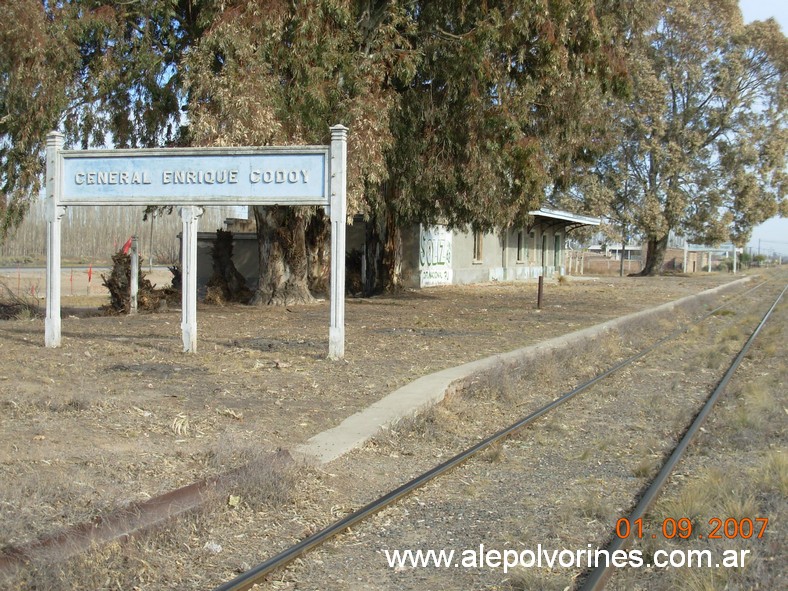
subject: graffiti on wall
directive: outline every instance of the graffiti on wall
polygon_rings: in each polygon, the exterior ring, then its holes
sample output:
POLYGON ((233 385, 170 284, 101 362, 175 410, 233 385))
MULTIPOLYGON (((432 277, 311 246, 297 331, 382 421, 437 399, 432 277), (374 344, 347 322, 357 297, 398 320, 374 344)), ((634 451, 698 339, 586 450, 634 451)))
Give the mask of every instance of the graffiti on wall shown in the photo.
POLYGON ((420 230, 419 264, 420 268, 420 286, 425 287, 439 285, 447 285, 452 283, 452 233, 443 226, 432 226, 426 227, 422 226, 420 230))

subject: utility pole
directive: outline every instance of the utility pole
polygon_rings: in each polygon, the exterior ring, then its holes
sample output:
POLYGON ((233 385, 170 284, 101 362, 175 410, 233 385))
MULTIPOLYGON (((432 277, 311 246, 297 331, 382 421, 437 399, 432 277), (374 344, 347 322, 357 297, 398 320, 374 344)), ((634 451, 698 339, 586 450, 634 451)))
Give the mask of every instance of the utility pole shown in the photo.
POLYGON ((628 239, 626 225, 623 225, 622 230, 622 242, 620 254, 620 261, 619 276, 622 277, 624 276, 624 258, 626 250, 628 239))
POLYGON ((688 258, 688 241, 685 237, 684 242, 684 253, 683 266, 682 270, 685 274, 687 272, 688 258))

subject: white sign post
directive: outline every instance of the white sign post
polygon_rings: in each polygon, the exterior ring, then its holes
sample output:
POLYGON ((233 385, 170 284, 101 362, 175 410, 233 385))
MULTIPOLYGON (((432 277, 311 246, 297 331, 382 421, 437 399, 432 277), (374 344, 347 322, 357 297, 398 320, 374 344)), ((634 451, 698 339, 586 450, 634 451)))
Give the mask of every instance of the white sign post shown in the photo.
POLYGON ((339 359, 344 356, 344 314, 347 128, 339 125, 331 127, 331 146, 247 148, 212 148, 63 151, 63 135, 54 131, 47 136, 47 157, 46 180, 48 236, 47 277, 47 313, 45 325, 45 346, 59 347, 61 339, 60 296, 60 224, 67 205, 179 205, 183 226, 183 256, 182 327, 184 352, 196 352, 196 262, 198 221, 205 205, 301 205, 322 206, 329 210, 332 230, 331 291, 331 312, 328 358, 339 359))
POLYGON ((184 352, 196 352, 197 331, 196 312, 197 300, 196 296, 197 288, 196 282, 197 270, 197 239, 198 221, 204 212, 203 208, 196 206, 185 206, 179 209, 183 227, 182 231, 183 249, 182 272, 182 333, 184 352))
POLYGON ((335 126, 331 128, 332 137, 331 148, 330 218, 331 228, 331 284, 329 346, 329 358, 340 359, 344 357, 344 305, 346 230, 346 193, 347 127, 335 126), (342 264, 336 264, 340 258, 342 264))
POLYGON ((130 309, 129 314, 134 316, 137 312, 138 305, 139 277, 139 262, 138 243, 136 235, 131 237, 130 258, 130 309))
POLYGON ((61 340, 61 323, 60 308, 61 286, 61 220, 65 212, 65 207, 59 205, 62 160, 59 155, 63 145, 63 135, 58 133, 50 133, 47 138, 46 189, 47 245, 46 315, 45 322, 45 342, 47 347, 59 347, 61 340))

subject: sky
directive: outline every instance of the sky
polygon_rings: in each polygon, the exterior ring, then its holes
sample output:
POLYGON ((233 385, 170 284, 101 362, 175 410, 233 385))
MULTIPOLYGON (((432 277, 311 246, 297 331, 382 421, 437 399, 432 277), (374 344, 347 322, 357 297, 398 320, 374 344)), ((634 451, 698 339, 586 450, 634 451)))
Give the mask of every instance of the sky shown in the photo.
MULTIPOLYGON (((762 254, 770 255, 774 252, 788 256, 788 218, 774 218, 753 229, 752 238, 749 243, 753 253, 757 253, 759 247, 762 254)), ((773 16, 780 25, 784 33, 788 34, 788 3, 784 0, 740 0, 739 3, 745 22, 750 22, 756 20, 765 20, 773 16)))

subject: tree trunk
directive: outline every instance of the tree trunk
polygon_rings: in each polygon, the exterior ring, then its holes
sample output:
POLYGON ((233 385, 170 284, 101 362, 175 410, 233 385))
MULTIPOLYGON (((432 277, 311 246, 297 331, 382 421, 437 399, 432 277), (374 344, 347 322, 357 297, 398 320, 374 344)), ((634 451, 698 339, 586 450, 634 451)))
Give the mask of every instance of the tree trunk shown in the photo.
POLYGON ((205 298, 219 304, 226 302, 248 302, 252 294, 248 288, 245 279, 236 268, 232 259, 233 251, 233 236, 231 232, 219 229, 212 250, 212 261, 213 273, 207 285, 209 293, 205 298))
POLYGON ((400 228, 392 211, 387 210, 386 215, 386 236, 384 245, 383 260, 383 265, 387 275, 385 289, 388 291, 394 291, 402 289, 402 241, 400 228))
POLYGON ((659 238, 650 235, 648 239, 647 254, 643 270, 636 275, 641 276, 654 276, 661 272, 667 247, 669 233, 659 238))
POLYGON ((363 279, 363 293, 364 297, 369 297, 382 291, 383 287, 381 278, 382 274, 382 242, 379 227, 379 220, 376 215, 371 217, 366 223, 365 232, 365 245, 363 255, 365 259, 365 273, 363 279))
POLYGON ((368 202, 375 204, 366 225, 364 257, 364 270, 363 295, 367 297, 383 291, 394 291, 402 288, 402 239, 397 216, 392 206, 395 201, 395 185, 390 182, 386 182, 372 189, 381 193, 369 197, 368 202))
POLYGON ((311 294, 323 294, 328 297, 330 278, 330 221, 325 215, 323 209, 319 208, 316 213, 310 217, 306 231, 306 241, 308 265, 308 286, 311 294))
POLYGON ((276 206, 254 206, 254 213, 257 226, 257 234, 260 272, 258 286, 250 304, 257 305, 282 305, 314 302, 308 286, 308 260, 306 242, 306 213, 299 209, 276 206))

